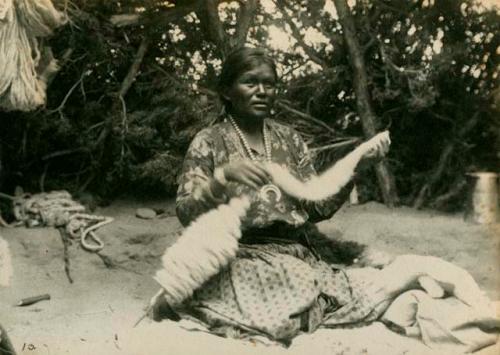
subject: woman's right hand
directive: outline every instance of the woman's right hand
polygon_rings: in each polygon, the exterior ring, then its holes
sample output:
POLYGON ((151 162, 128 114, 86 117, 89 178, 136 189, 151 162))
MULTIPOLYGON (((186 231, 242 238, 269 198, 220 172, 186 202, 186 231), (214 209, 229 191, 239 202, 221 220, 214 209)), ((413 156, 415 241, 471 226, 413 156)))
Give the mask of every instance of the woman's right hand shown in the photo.
POLYGON ((264 167, 262 163, 249 160, 242 160, 229 163, 223 166, 223 170, 226 180, 241 183, 246 185, 252 188, 257 189, 261 186, 266 184, 270 182, 270 177, 264 167))

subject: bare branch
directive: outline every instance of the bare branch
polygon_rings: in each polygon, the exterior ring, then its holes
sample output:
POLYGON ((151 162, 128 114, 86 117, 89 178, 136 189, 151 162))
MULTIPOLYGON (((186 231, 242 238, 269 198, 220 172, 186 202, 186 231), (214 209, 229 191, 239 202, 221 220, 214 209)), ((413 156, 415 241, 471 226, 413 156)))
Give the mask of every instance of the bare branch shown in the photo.
POLYGON ((58 107, 54 109, 50 110, 48 110, 48 113, 51 114, 57 112, 60 114, 61 118, 63 118, 64 117, 63 110, 66 103, 69 98, 72 94, 74 90, 78 87, 86 74, 85 70, 81 75, 79 79, 69 90, 58 107))
POLYGON ((149 41, 145 36, 141 41, 141 42, 137 51, 133 62, 125 78, 122 83, 120 90, 118 94, 119 96, 124 97, 132 85, 138 72, 143 59, 148 47, 149 41))
POLYGON ((0 192, 0 198, 2 198, 13 201, 15 200, 15 196, 13 196, 0 192))
POLYGON ((240 1, 240 9, 238 17, 238 26, 236 30, 234 47, 239 47, 245 44, 247 35, 250 27, 253 23, 254 16, 257 9, 258 0, 248 0, 246 1, 240 1))
POLYGON ((212 41, 221 51, 224 58, 229 51, 229 45, 219 17, 218 11, 218 7, 219 1, 215 0, 205 0, 203 8, 204 16, 198 16, 205 26, 212 41))
POLYGON ((164 9, 164 11, 152 13, 147 11, 141 14, 131 13, 133 14, 120 14, 111 16, 110 23, 117 27, 145 25, 153 23, 161 23, 166 24, 176 20, 183 16, 187 15, 191 12, 196 11, 203 5, 204 1, 202 0, 197 0, 193 1, 182 1, 174 7, 164 9))
POLYGON ((461 176, 453 183, 447 192, 439 196, 432 201, 430 205, 433 208, 441 208, 452 199, 459 195, 463 193, 467 185, 466 181, 461 176))
POLYGON ((330 132, 336 135, 337 133, 334 129, 329 126, 324 122, 308 114, 293 108, 286 104, 282 101, 277 101, 276 104, 279 107, 290 112, 299 116, 305 119, 313 122, 325 128, 326 129, 330 132))
POLYGON ((362 49, 365 54, 377 41, 375 37, 375 36, 372 35, 370 39, 367 43, 363 45, 363 49, 362 49))
POLYGON ((125 154, 125 138, 128 131, 128 127, 127 112, 126 103, 123 97, 124 96, 119 96, 120 102, 121 102, 122 112, 122 116, 121 127, 122 125, 121 134, 121 149, 120 162, 123 162, 125 154))
POLYGON ((297 41, 300 46, 304 49, 304 51, 311 60, 318 64, 324 69, 328 68, 328 63, 326 62, 318 56, 316 54, 315 50, 311 47, 305 43, 303 36, 301 34, 299 29, 287 12, 286 10, 287 8, 285 0, 274 0, 276 7, 280 9, 283 16, 290 28, 294 37, 297 41))
POLYGON ((112 24, 117 27, 123 27, 135 25, 139 24, 139 22, 141 18, 140 14, 118 14, 120 15, 115 15, 111 16, 110 20, 111 24, 112 24))
POLYGON ((46 155, 41 158, 42 161, 44 161, 52 159, 58 157, 79 153, 89 152, 88 148, 82 147, 78 147, 80 148, 71 149, 67 149, 54 152, 46 155))
POLYGON ((457 134, 456 139, 446 145, 441 154, 438 162, 435 169, 432 172, 426 182, 422 187, 419 192, 417 197, 414 202, 413 207, 418 209, 423 206, 427 198, 429 193, 436 184, 441 178, 449 161, 453 154, 456 146, 456 143, 462 139, 469 132, 475 127, 479 120, 478 121, 479 112, 476 112, 468 122, 466 122, 457 134))
POLYGON ((44 169, 40 177, 39 183, 39 187, 41 192, 45 192, 45 181, 48 170, 50 164, 48 163, 46 163, 44 167, 44 169))
MULTIPOLYGON (((403 9, 399 8, 391 5, 387 3, 380 0, 372 0, 376 3, 381 7, 382 7, 390 11, 392 11, 404 16, 407 16, 408 13, 411 13, 411 9, 412 9, 416 6, 414 5, 409 7, 411 8, 403 9)), ((418 1, 417 4, 415 5, 418 5, 418 1)))
POLYGON ((378 43, 379 41, 380 50, 383 62, 387 64, 392 68, 398 72, 402 73, 409 74, 419 75, 423 73, 423 70, 414 69, 410 69, 402 67, 399 66, 394 63, 390 57, 386 52, 383 43, 379 40, 377 39, 378 43))

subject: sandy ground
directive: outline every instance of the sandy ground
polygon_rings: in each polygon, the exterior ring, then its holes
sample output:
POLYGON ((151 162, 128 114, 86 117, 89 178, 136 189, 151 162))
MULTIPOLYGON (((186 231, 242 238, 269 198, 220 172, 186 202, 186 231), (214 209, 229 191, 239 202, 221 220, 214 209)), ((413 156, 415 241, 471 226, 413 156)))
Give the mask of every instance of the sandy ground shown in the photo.
MULTIPOLYGON (((99 209, 95 213, 116 218, 113 223, 100 229, 98 233, 106 245, 102 253, 113 263, 107 267, 99 256, 84 251, 75 241, 70 247, 71 272, 74 282, 70 285, 64 271, 63 246, 58 230, 50 228, 0 228, 0 235, 9 242, 13 260, 14 276, 10 287, 0 289, 0 320, 8 332, 17 350, 22 354, 111 354, 112 350, 122 354, 128 354, 123 347, 123 339, 143 312, 144 306, 159 288, 151 277, 159 266, 159 260, 165 249, 175 241, 182 229, 175 216, 172 201, 156 202, 119 201, 106 208, 99 209), (143 220, 135 217, 135 210, 139 207, 162 208, 167 212, 152 220, 143 220), (20 299, 49 292, 51 299, 26 307, 13 307, 20 299)), ((346 206, 330 220, 320 224, 320 228, 327 233, 348 240, 355 240, 395 254, 415 254, 439 256, 467 269, 493 301, 500 299, 500 225, 481 226, 466 222, 460 215, 451 216, 406 208, 388 209, 381 204, 369 203, 364 205, 346 206)))

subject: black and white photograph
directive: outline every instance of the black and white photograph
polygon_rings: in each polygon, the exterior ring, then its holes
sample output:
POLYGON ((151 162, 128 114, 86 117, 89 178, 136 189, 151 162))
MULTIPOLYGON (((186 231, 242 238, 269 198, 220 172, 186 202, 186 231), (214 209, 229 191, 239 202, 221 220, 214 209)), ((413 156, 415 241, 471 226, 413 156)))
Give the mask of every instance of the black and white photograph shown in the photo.
POLYGON ((412 355, 500 355, 500 0, 0 0, 0 355, 192 355, 412 355))

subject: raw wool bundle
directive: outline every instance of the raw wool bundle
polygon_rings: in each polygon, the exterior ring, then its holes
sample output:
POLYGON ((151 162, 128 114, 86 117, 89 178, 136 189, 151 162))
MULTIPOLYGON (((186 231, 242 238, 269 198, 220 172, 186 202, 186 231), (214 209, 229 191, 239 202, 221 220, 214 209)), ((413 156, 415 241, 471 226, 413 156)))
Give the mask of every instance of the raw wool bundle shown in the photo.
POLYGON ((95 235, 94 230, 113 221, 113 218, 108 217, 85 214, 85 207, 73 199, 70 193, 66 191, 54 191, 46 193, 41 193, 33 195, 26 194, 21 196, 14 197, 13 202, 13 207, 14 215, 19 224, 25 224, 30 227, 39 226, 64 227, 70 236, 74 238, 79 238, 83 248, 92 252, 101 250, 104 246, 101 240, 95 235), (92 244, 87 241, 89 235, 95 242, 92 244))
POLYGON ((45 37, 51 35, 53 30, 67 21, 65 15, 55 9, 50 0, 3 0, 3 4, 0 5, 0 108, 7 110, 14 110, 29 111, 45 103, 46 97, 46 78, 59 69, 56 62, 52 57, 44 68, 40 67, 42 57, 37 38, 45 37))
MULTIPOLYGON (((164 295, 170 306, 176 306, 192 295, 193 291, 200 287, 203 283, 216 274, 235 257, 238 246, 238 240, 241 236, 241 220, 249 207, 249 201, 247 197, 232 198, 228 205, 221 205, 216 209, 208 212, 197 219, 184 231, 178 242, 168 249, 163 256, 163 268, 156 273, 155 279, 164 289, 152 299, 150 307, 154 304, 159 296, 164 295)), ((389 132, 382 132, 361 145, 320 176, 303 183, 292 176, 289 171, 276 164, 269 164, 268 169, 275 183, 287 193, 300 199, 318 201, 329 197, 335 194, 350 181, 356 167, 363 155, 378 146, 383 141, 389 141, 389 132)))
POLYGON ((3 287, 9 286, 11 277, 13 273, 11 257, 9 248, 7 243, 0 235, 0 286, 5 286, 3 287))
POLYGON ((235 257, 238 247, 238 241, 241 236, 241 220, 250 206, 248 197, 232 198, 228 205, 223 205, 202 215, 184 231, 178 242, 168 249, 162 258, 163 268, 158 271, 154 278, 164 289, 163 293, 168 303, 173 306, 177 305, 192 295, 195 290, 211 277, 215 275, 235 257))

